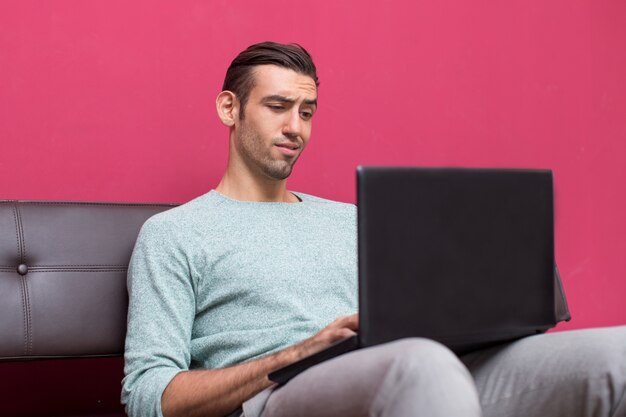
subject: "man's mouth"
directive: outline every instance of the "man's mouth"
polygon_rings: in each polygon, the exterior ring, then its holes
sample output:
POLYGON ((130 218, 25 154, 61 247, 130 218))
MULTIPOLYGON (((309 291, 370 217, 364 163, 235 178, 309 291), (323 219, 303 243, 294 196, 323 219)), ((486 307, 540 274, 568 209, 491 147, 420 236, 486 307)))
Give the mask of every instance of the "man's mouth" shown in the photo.
POLYGON ((279 150, 282 153, 287 156, 294 156, 296 155, 299 148, 300 147, 296 144, 291 142, 283 142, 281 143, 274 144, 279 150))

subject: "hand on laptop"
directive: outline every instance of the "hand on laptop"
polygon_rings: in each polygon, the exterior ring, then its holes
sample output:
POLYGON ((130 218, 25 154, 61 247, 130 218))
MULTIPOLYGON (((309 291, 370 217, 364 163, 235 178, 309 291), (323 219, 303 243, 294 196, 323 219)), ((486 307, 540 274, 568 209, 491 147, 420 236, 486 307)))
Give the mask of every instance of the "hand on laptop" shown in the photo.
POLYGON ((268 373, 291 364, 320 351, 337 342, 355 335, 358 328, 358 314, 353 315, 339 317, 315 335, 291 347, 264 357, 230 367, 225 368, 184 371, 177 374, 166 388, 162 398, 163 415, 169 415, 184 414, 206 407, 207 412, 203 411, 201 415, 224 415, 233 410, 244 401, 272 384, 268 377, 268 373))
POLYGON ((346 339, 352 336, 356 335, 359 326, 357 313, 352 315, 339 317, 313 336, 294 346, 297 353, 297 360, 314 354, 341 340, 346 339))

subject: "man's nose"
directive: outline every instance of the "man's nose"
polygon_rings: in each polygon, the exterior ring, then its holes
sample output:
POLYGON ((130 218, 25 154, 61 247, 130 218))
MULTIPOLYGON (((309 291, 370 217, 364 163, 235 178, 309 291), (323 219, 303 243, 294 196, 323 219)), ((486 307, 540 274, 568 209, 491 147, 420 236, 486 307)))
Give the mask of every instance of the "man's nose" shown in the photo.
POLYGON ((299 111, 295 110, 287 113, 288 116, 285 122, 282 133, 286 136, 291 138, 300 137, 302 132, 302 120, 299 111))

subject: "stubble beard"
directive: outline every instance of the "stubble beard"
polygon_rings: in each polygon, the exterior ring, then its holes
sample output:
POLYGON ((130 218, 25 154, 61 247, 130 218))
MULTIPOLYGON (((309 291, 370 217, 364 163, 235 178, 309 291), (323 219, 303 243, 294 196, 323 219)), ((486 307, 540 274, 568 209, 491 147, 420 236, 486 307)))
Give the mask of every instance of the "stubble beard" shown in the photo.
POLYGON ((262 139, 255 130, 249 129, 242 124, 239 138, 240 152, 242 156, 250 166, 255 167, 268 177, 275 180, 283 180, 289 177, 292 171, 293 167, 299 156, 299 155, 292 158, 284 159, 276 159, 271 156, 271 148, 266 150, 262 139))

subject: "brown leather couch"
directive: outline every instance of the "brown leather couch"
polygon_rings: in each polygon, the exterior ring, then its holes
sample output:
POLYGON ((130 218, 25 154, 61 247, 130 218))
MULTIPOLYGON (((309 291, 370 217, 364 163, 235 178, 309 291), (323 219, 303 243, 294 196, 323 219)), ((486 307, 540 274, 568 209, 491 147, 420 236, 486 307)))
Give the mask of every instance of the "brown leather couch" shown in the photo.
POLYGON ((25 201, 0 200, 0 399, 0 416, 126 416, 119 401, 123 371, 123 355, 127 309, 126 270, 136 238, 141 226, 148 217, 172 207, 168 205, 25 201))

